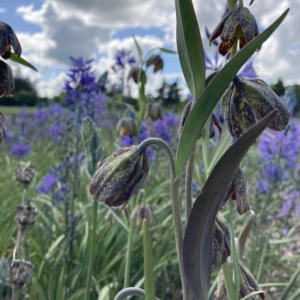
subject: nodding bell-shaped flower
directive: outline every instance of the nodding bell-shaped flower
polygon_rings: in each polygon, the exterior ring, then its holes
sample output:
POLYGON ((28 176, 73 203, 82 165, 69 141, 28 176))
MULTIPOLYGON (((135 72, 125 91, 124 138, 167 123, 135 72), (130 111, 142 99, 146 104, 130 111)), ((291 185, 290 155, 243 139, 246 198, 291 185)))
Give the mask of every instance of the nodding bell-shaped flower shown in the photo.
POLYGON ((36 173, 34 169, 27 167, 23 167, 25 168, 20 168, 16 170, 15 175, 15 181, 22 183, 26 187, 31 183, 36 173))
POLYGON ((0 54, 2 58, 7 59, 10 57, 11 53, 11 49, 13 49, 15 54, 19 56, 21 55, 22 49, 18 39, 15 33, 9 25, 3 22, 0 22, 0 54))
POLYGON ((132 213, 131 218, 134 220, 135 226, 139 227, 143 222, 143 219, 147 219, 147 221, 150 227, 154 225, 156 223, 156 219, 152 208, 149 204, 138 204, 132 213))
MULTIPOLYGON (((185 123, 188 116, 190 112, 192 104, 192 101, 189 101, 184 108, 180 121, 179 127, 177 131, 179 137, 180 137, 185 123)), ((213 138, 215 135, 214 127, 215 129, 216 127, 220 134, 222 133, 222 126, 217 116, 213 113, 212 112, 211 119, 210 130, 210 134, 209 138, 213 138)), ((199 137, 200 139, 200 136, 199 137)))
POLYGON ((146 108, 145 119, 148 118, 149 118, 153 121, 155 121, 159 119, 161 120, 163 119, 161 106, 160 105, 159 103, 148 103, 146 108))
POLYGON ((220 268, 222 264, 224 264, 229 256, 231 255, 230 229, 229 223, 227 222, 225 218, 224 218, 218 214, 217 214, 216 218, 214 231, 213 248, 212 263, 215 267, 220 268))
POLYGON ((103 161, 99 166, 90 183, 90 192, 94 200, 101 201, 110 206, 120 206, 127 203, 132 195, 140 186, 147 175, 149 170, 148 158, 144 149, 143 151, 137 146, 128 147, 119 149, 103 161))
POLYGON ((259 34, 258 26, 254 17, 250 12, 248 8, 240 7, 235 10, 228 13, 221 21, 211 35, 210 40, 210 44, 220 36, 222 42, 218 46, 218 52, 224 56, 228 54, 237 38, 239 41, 239 45, 240 49, 241 49, 259 34))
POLYGON ((160 55, 156 55, 154 54, 149 57, 149 58, 146 62, 146 66, 148 67, 152 65, 154 65, 154 69, 153 72, 156 73, 158 71, 163 69, 164 64, 163 60, 160 55))
POLYGON ((133 67, 130 71, 127 77, 127 80, 128 82, 131 77, 137 85, 138 82, 144 82, 145 84, 147 80, 145 71, 142 69, 137 67, 133 67))
POLYGON ((238 169, 234 175, 232 181, 231 181, 223 200, 220 207, 221 210, 224 205, 231 196, 231 199, 236 201, 235 202, 236 208, 239 214, 241 215, 249 211, 250 210, 249 205, 247 199, 246 190, 246 186, 247 182, 246 177, 243 171, 239 168, 238 169))
POLYGON ((6 137, 6 131, 7 127, 6 126, 5 119, 4 115, 0 112, 0 144, 6 137))
POLYGON ((0 60, 0 97, 5 96, 3 95, 12 96, 14 93, 15 88, 12 70, 10 66, 4 62, 5 61, 0 60))
POLYGON ((287 126, 290 120, 291 114, 281 99, 265 82, 260 79, 246 78, 241 78, 236 76, 233 82, 223 95, 222 100, 222 110, 226 124, 231 134, 234 138, 238 138, 248 130, 252 126, 256 123, 256 119, 260 120, 272 111, 277 110, 277 115, 268 127, 273 130, 278 131, 284 130, 287 126))
POLYGON ((137 127, 136 123, 134 119, 130 117, 123 117, 118 121, 116 131, 117 129, 117 135, 120 137, 129 136, 127 135, 136 136, 137 134, 137 127))
MULTIPOLYGON (((246 266, 243 262, 239 261, 240 271, 240 286, 239 299, 241 299, 256 291, 261 291, 261 293, 249 297, 246 299, 255 300, 259 299, 263 300, 266 298, 264 291, 260 288, 257 282, 254 277, 246 266)), ((216 292, 214 294, 214 300, 230 300, 227 296, 225 283, 224 278, 222 271, 221 270, 218 276, 218 283, 216 292)), ((232 269, 232 263, 229 263, 229 264, 232 269)))

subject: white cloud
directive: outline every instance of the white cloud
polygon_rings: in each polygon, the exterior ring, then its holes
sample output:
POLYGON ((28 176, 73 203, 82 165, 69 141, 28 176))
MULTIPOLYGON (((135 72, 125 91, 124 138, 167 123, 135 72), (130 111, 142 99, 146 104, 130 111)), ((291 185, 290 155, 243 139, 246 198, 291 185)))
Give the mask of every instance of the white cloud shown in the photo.
MULTIPOLYGON (((35 9, 33 5, 24 6, 17 8, 17 12, 22 16, 25 21, 40 25, 42 31, 32 34, 23 32, 17 33, 21 41, 24 51, 24 56, 44 70, 48 70, 52 66, 68 68, 69 64, 69 56, 89 58, 99 58, 95 61, 96 69, 102 70, 109 69, 113 62, 113 56, 116 50, 123 48, 135 50, 132 38, 117 39, 112 37, 114 33, 120 29, 137 27, 150 28, 160 28, 165 34, 163 40, 150 35, 142 37, 138 37, 144 49, 148 49, 159 46, 176 45, 175 5, 173 0, 150 0, 146 1, 134 0, 88 0, 84 1, 78 0, 45 0, 40 9, 35 9)), ((296 66, 300 66, 300 42, 295 29, 299 27, 298 14, 300 7, 300 0, 283 0, 275 4, 273 0, 255 1, 250 10, 256 18, 260 26, 266 28, 288 7, 292 8, 290 13, 279 28, 263 46, 262 50, 256 55, 255 66, 265 81, 274 82, 280 77, 287 83, 300 82, 300 75, 296 66)), ((197 17, 200 25, 206 51, 211 53, 216 49, 209 47, 205 38, 204 25, 211 31, 214 29, 223 14, 226 1, 214 0, 199 0, 194 2, 197 17)), ((51 82, 47 79, 44 84, 40 84, 47 93, 58 93, 58 90, 44 87, 51 82)))
POLYGON ((1 7, 0 8, 0 13, 5 13, 6 11, 6 9, 1 7))

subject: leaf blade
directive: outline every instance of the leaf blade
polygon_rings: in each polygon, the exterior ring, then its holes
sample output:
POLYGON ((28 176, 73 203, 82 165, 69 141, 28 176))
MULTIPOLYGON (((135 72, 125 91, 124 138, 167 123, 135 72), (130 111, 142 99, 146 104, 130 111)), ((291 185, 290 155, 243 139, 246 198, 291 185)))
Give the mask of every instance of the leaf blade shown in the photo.
POLYGON ((9 59, 15 62, 23 65, 28 67, 37 72, 39 71, 32 65, 32 64, 28 62, 24 59, 13 53, 11 53, 9 59))
POLYGON ((276 29, 279 26, 286 16, 289 10, 288 8, 273 24, 271 24, 268 28, 249 43, 227 63, 224 67, 212 80, 205 89, 191 111, 185 123, 179 142, 176 159, 176 174, 177 178, 180 178, 193 147, 207 120, 223 93, 238 71, 250 57, 267 39, 276 29))
POLYGON ((175 0, 177 26, 176 30, 177 40, 177 45, 180 62, 186 82, 194 99, 198 99, 204 88, 205 76, 205 64, 203 46, 196 16, 193 5, 191 0, 175 0))
POLYGON ((186 229, 183 245, 183 262, 184 272, 187 284, 190 290, 196 299, 204 300, 208 299, 209 288, 211 269, 212 245, 215 218, 219 207, 234 173, 238 167, 242 159, 250 147, 262 132, 275 117, 277 111, 273 111, 251 128, 233 144, 216 164, 210 176, 209 176, 195 202, 190 215, 186 229))

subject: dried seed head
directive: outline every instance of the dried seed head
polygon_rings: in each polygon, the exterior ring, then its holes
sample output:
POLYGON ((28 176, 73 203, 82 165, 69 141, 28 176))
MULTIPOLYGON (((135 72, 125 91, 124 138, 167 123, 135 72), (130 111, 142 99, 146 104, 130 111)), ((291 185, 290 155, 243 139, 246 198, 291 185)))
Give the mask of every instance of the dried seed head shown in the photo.
POLYGON ((161 107, 159 103, 148 103, 146 109, 145 118, 149 118, 148 117, 153 121, 155 121, 159 119, 161 120, 163 119, 162 115, 162 111, 161 107))
POLYGON ((220 268, 222 264, 226 262, 227 258, 231 255, 230 231, 230 228, 228 223, 225 218, 224 218, 218 214, 217 213, 215 224, 214 234, 213 245, 213 253, 212 257, 213 259, 212 263, 215 267, 220 268))
POLYGON ((20 168, 16 170, 15 175, 15 179, 16 181, 21 183, 27 186, 31 183, 36 173, 34 169, 27 167, 23 167, 25 168, 20 168))
POLYGON ((146 66, 148 67, 152 65, 154 65, 154 73, 155 73, 160 70, 162 70, 164 65, 163 60, 160 55, 156 55, 154 54, 150 56, 150 57, 146 62, 146 66))
POLYGON ((119 206, 127 203, 131 196, 139 187, 147 175, 149 170, 148 158, 145 151, 140 150, 137 146, 128 147, 119 149, 101 163, 91 180, 90 187, 90 192, 94 200, 101 201, 110 206, 119 206))
POLYGON ((32 262, 28 261, 24 261, 17 259, 13 260, 9 263, 9 279, 11 283, 16 285, 20 287, 20 288, 24 285, 29 284, 33 275, 34 270, 34 266, 32 262))
POLYGON ((137 127, 136 123, 134 119, 130 117, 124 117, 119 120, 117 124, 117 128, 116 128, 118 136, 120 137, 129 136, 127 135, 136 136, 137 134, 137 127))
MULTIPOLYGON (((259 286, 254 277, 249 270, 245 265, 243 262, 239 261, 240 271, 241 278, 240 285, 239 299, 241 299, 256 291, 261 291, 261 293, 249 297, 246 299, 255 300, 264 300, 265 298, 265 294, 259 286)), ((218 277, 218 284, 217 289, 214 295, 214 299, 217 300, 228 300, 224 278, 222 271, 220 271, 218 277)), ((229 263, 229 265, 232 270, 232 263, 229 263)))
POLYGON ((10 66, 4 62, 5 61, 0 60, 0 97, 5 96, 3 95, 11 96, 14 94, 14 90, 15 88, 12 70, 10 66))
POLYGON ((144 218, 145 219, 146 219, 150 227, 154 225, 156 221, 156 220, 152 207, 148 204, 138 204, 132 213, 131 217, 134 221, 136 226, 139 227, 142 223, 144 218))
POLYGON ((4 115, 0 112, 0 144, 6 137, 6 131, 7 127, 6 126, 5 119, 4 115))
POLYGON ((17 205, 15 209, 16 210, 16 214, 14 219, 16 223, 17 223, 23 226, 32 225, 35 223, 37 214, 38 213, 36 208, 30 207, 32 206, 17 205))

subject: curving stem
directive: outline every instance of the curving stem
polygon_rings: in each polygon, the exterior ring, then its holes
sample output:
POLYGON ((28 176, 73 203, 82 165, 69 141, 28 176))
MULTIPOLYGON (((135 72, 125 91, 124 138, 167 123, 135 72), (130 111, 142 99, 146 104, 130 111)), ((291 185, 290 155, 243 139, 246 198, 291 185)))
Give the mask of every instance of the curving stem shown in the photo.
POLYGON ((133 296, 133 295, 137 296, 141 296, 141 297, 145 298, 145 291, 139 288, 129 287, 131 288, 125 288, 118 293, 115 297, 114 300, 122 300, 129 296, 133 296))
POLYGON ((170 167, 170 176, 171 182, 170 180, 171 193, 173 216, 173 222, 175 234, 176 247, 179 264, 179 268, 182 285, 183 293, 183 299, 187 300, 189 296, 189 293, 184 276, 183 268, 182 255, 183 235, 182 231, 181 216, 180 204, 179 189, 179 185, 180 179, 176 178, 175 167, 175 162, 174 157, 170 148, 167 143, 162 140, 158 138, 148 138, 141 143, 138 147, 141 152, 146 150, 147 147, 151 145, 156 145, 162 148, 166 152, 168 159, 170 167))

